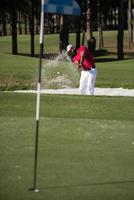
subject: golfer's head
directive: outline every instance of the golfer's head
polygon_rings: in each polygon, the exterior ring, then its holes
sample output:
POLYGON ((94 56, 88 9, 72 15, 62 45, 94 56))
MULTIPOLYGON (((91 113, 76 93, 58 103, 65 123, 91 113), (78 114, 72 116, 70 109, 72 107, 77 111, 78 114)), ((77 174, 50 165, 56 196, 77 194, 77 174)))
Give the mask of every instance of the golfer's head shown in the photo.
POLYGON ((74 48, 72 44, 69 44, 66 48, 68 55, 70 55, 74 52, 74 48))

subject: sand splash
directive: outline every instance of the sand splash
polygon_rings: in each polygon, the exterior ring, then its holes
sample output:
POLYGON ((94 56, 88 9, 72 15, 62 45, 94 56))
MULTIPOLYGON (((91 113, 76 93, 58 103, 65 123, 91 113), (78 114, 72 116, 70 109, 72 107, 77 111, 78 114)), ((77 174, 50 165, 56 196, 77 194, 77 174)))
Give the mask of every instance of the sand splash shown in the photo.
POLYGON ((79 73, 77 69, 75 68, 73 63, 71 62, 66 62, 67 60, 67 54, 66 52, 62 52, 62 53, 55 57, 52 57, 51 60, 45 60, 44 64, 43 62, 42 73, 42 88, 45 89, 54 89, 67 88, 78 87, 79 81, 79 73))

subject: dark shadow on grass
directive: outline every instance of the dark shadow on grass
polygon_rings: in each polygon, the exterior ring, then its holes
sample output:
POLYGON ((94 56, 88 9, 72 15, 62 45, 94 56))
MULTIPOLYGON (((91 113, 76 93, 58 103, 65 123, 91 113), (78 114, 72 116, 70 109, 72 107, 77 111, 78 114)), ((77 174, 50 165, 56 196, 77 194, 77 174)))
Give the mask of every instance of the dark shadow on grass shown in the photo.
MULTIPOLYGON (((106 58, 98 56, 95 56, 95 60, 96 64, 98 62, 110 62, 117 61, 117 58, 110 57, 106 58)), ((47 53, 43 55, 43 59, 53 60, 60 54, 54 53, 47 53)), ((18 55, 23 56, 32 57, 30 54, 26 53, 18 53, 18 55)), ((39 58, 39 54, 35 54, 34 58, 39 58)), ((66 59, 63 61, 67 61, 68 62, 66 59)))
MULTIPOLYGON (((117 61, 117 58, 113 58, 112 56, 107 58, 102 57, 98 56, 95 56, 95 60, 96 64, 98 62, 110 62, 117 61)), ((47 53, 43 55, 43 59, 53 60, 60 54, 56 53, 47 53)), ((27 53, 18 53, 18 55, 22 56, 33 57, 29 54, 27 53)), ((35 54, 34 58, 39 58, 39 54, 35 54)), ((63 61, 67 61, 68 62, 66 59, 63 61)))
MULTIPOLYGON (((54 59, 60 54, 56 53, 45 53, 43 56, 44 59, 54 59)), ((18 53, 18 55, 23 56, 33 57, 30 55, 32 54, 25 53, 18 53)), ((35 58, 39 58, 41 56, 39 54, 35 54, 34 56, 35 58)))
POLYGON ((123 181, 115 181, 107 182, 93 183, 82 184, 70 185, 56 186, 50 186, 43 188, 39 188, 42 190, 46 190, 59 189, 74 188, 81 187, 96 186, 110 185, 125 184, 131 183, 134 184, 134 180, 125 180, 123 181))
POLYGON ((118 60, 115 58, 100 58, 96 57, 95 59, 95 63, 102 62, 113 62, 118 60))
MULTIPOLYGON (((116 54, 116 53, 111 52, 107 52, 103 51, 105 52, 101 51, 103 52, 96 51, 94 57, 95 57, 95 61, 96 63, 101 62, 111 62, 118 61, 116 54)), ((46 53, 43 55, 43 59, 49 59, 53 60, 60 54, 58 53, 46 53)), ((30 53, 18 53, 17 55, 23 56, 32 57, 30 53)), ((125 59, 123 60, 134 59, 134 53, 133 55, 131 52, 130 57, 126 58, 123 58, 125 59)), ((40 56, 39 54, 35 54, 34 57, 35 58, 39 58, 40 56)), ((66 59, 63 61, 67 61, 66 59)), ((128 54, 129 56, 129 53, 128 54)))
MULTIPOLYGON (((115 52, 110 52, 104 49, 100 50, 102 49, 96 51, 94 57, 95 55, 95 60, 96 64, 98 62, 110 62, 119 61, 117 58, 117 53, 115 52)), ((126 52, 125 54, 124 52, 124 60, 134 59, 134 53, 130 52, 126 52), (129 57, 126 57, 127 56, 129 57)))

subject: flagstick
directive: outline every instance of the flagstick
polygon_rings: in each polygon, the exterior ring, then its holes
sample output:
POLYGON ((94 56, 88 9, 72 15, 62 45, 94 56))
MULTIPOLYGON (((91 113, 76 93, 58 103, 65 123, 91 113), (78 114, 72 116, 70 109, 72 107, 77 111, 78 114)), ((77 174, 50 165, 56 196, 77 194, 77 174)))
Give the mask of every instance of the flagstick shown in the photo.
POLYGON ((43 32, 44 26, 44 12, 43 10, 44 0, 42 0, 41 5, 41 15, 40 32, 40 51, 39 68, 39 74, 37 86, 37 92, 36 109, 36 126, 35 143, 35 150, 34 167, 34 173, 33 188, 32 190, 36 192, 40 191, 37 188, 37 171, 38 155, 38 151, 39 135, 39 123, 40 107, 40 96, 41 80, 41 75, 42 65, 43 49, 43 34, 44 30, 43 32))
MULTIPOLYGON (((33 188, 29 190, 31 190, 36 192, 40 191, 37 188, 37 183, 36 185, 37 179, 37 170, 38 156, 38 152, 39 134, 39 124, 40 106, 40 97, 41 79, 42 62, 43 52, 43 42, 44 18, 44 10, 47 12, 52 11, 49 6, 44 9, 44 6, 46 0, 41 0, 41 15, 40 32, 40 51, 39 68, 39 77, 37 87, 37 94, 36 111, 36 126, 35 143, 35 151, 34 168, 34 173, 33 188)), ((70 14, 80 15, 80 9, 76 2, 75 1, 74 8, 76 8, 72 10, 72 6, 70 6, 68 12, 65 12, 67 11, 63 9, 63 11, 59 13, 64 14, 70 14)), ((58 12, 57 5, 60 1, 61 3, 61 7, 65 8, 64 7, 64 3, 65 5, 66 0, 64 1, 60 0, 56 1, 54 0, 54 2, 52 1, 50 4, 53 2, 54 4, 53 10, 54 14, 57 9, 58 12)))

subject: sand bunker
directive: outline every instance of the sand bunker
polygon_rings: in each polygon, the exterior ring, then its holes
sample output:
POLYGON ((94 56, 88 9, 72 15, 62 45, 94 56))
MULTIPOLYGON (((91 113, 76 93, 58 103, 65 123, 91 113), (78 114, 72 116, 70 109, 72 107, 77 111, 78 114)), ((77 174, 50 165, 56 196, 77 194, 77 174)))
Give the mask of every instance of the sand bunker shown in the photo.
MULTIPOLYGON (((116 88, 95 88, 95 90, 94 95, 105 96, 127 96, 134 97, 134 89, 130 89, 116 88)), ((42 88, 41 93, 46 94, 65 94, 80 95, 79 89, 77 88, 66 88, 64 89, 43 89, 42 88)), ((18 90, 14 92, 29 93, 36 93, 36 90, 18 90)))

